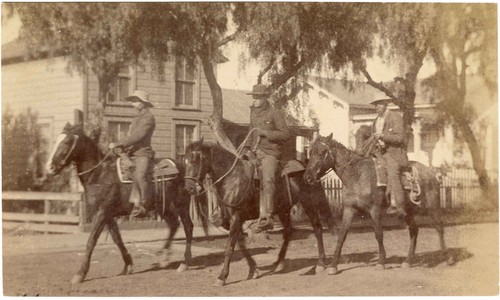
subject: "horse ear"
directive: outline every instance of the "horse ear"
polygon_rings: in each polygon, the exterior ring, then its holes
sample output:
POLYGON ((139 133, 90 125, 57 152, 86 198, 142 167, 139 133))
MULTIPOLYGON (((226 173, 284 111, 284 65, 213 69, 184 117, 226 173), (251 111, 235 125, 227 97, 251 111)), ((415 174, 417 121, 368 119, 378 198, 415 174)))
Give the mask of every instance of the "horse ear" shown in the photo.
POLYGON ((69 122, 67 123, 66 124, 64 128, 63 127, 63 132, 66 133, 71 133, 72 127, 72 126, 69 122))
POLYGON ((328 140, 332 140, 333 134, 334 133, 329 133, 331 134, 327 136, 326 139, 328 140))
POLYGON ((202 136, 199 142, 201 143, 199 144, 203 144, 204 137, 202 136))

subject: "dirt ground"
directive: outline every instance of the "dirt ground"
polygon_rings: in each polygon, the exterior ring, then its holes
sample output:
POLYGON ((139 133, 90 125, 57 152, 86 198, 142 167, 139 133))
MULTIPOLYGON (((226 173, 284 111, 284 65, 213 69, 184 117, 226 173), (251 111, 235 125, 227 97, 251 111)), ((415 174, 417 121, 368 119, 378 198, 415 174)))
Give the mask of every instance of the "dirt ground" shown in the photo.
MULTIPOLYGON (((499 276, 498 222, 447 227, 445 235, 450 254, 458 261, 453 265, 448 265, 444 255, 440 251, 436 231, 430 228, 421 228, 418 242, 416 264, 410 269, 403 269, 399 267, 408 250, 408 234, 406 229, 394 229, 385 232, 384 239, 388 260, 385 270, 378 270, 375 266, 377 255, 377 245, 372 231, 353 231, 348 236, 344 248, 338 275, 328 275, 324 272, 316 273, 314 269, 317 253, 314 236, 310 230, 299 230, 295 232, 287 257, 285 270, 280 273, 272 273, 270 269, 278 253, 281 240, 279 232, 271 234, 269 240, 249 239, 247 244, 259 267, 260 277, 253 280, 246 280, 248 269, 246 262, 238 250, 233 256, 229 277, 224 287, 212 286, 222 267, 224 237, 198 241, 193 244, 193 260, 189 270, 179 274, 176 269, 183 254, 181 241, 175 245, 172 263, 165 268, 160 268, 157 263, 159 259, 155 254, 164 241, 128 243, 127 246, 134 260, 134 274, 126 276, 114 276, 122 269, 122 260, 117 248, 110 245, 98 247, 94 253, 89 273, 83 283, 71 287, 69 280, 78 269, 85 249, 29 254, 3 253, 3 287, 5 296, 257 296, 427 296, 498 295, 499 276)), ((324 233, 327 256, 333 255, 336 238, 324 233)))

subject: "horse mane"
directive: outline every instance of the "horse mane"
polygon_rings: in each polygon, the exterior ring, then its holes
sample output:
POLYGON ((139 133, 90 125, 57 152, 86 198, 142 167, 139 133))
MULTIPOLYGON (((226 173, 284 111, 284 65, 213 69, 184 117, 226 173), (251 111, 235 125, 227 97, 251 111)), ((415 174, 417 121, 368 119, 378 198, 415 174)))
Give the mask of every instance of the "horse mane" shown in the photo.
POLYGON ((333 138, 330 138, 326 137, 325 140, 331 147, 337 149, 346 153, 350 156, 355 156, 352 158, 357 158, 361 159, 365 157, 361 155, 355 151, 348 148, 340 142, 333 138))

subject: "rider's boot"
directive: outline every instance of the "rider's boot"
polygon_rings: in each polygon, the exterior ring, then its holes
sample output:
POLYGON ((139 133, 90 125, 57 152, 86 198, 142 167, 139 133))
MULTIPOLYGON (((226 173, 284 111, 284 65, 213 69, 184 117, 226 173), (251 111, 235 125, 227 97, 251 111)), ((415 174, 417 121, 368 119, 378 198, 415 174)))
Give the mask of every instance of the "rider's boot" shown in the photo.
POLYGON ((258 224, 258 228, 262 230, 271 230, 274 228, 273 219, 274 201, 274 197, 272 194, 264 193, 262 198, 263 198, 260 203, 261 207, 261 211, 258 224))
POLYGON ((404 203, 403 201, 404 197, 404 193, 403 191, 403 195, 398 195, 398 192, 394 193, 394 189, 390 196, 390 206, 387 208, 386 213, 392 215, 392 214, 396 214, 401 217, 404 217, 406 214, 404 207, 404 203))

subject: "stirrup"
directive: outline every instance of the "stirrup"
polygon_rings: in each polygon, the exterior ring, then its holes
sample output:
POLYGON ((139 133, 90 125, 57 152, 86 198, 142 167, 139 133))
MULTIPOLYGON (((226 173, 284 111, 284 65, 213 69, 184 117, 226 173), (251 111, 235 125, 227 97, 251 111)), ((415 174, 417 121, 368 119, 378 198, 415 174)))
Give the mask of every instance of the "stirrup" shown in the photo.
POLYGON ((272 216, 267 216, 263 218, 259 218, 259 220, 256 226, 262 230, 271 230, 274 228, 273 224, 273 220, 272 216))

